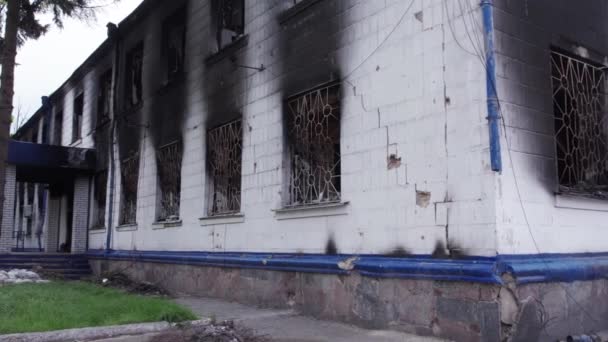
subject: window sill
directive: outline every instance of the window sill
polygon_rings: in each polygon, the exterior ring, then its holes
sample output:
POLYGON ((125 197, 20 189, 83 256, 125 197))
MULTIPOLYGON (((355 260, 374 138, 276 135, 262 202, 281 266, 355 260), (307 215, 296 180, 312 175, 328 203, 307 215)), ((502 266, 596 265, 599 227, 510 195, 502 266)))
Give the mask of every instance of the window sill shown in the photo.
POLYGON ((608 201, 599 199, 588 198, 583 196, 576 196, 572 195, 556 194, 555 197, 555 207, 558 208, 573 209, 595 211, 608 211, 608 201))
POLYGON ((225 214, 221 215, 209 216, 199 218, 199 222, 201 226, 221 225, 225 224, 229 224, 244 223, 244 214, 240 213, 235 213, 233 214, 225 214))
POLYGON ((245 34, 241 36, 217 52, 216 52, 209 56, 205 60, 205 65, 210 66, 216 64, 225 59, 230 57, 239 50, 247 46, 248 44, 248 38, 249 36, 245 34))
POLYGON ((120 232, 135 231, 139 228, 138 227, 137 223, 132 223, 134 224, 126 224, 120 225, 116 227, 116 230, 120 232))
POLYGON ((322 0, 303 0, 296 4, 279 15, 279 24, 283 24, 315 4, 322 0))
POLYGON ((349 210, 347 210, 349 202, 334 202, 336 203, 331 203, 315 205, 310 205, 294 207, 289 207, 273 210, 275 214, 275 218, 278 220, 284 220, 315 217, 346 215, 347 215, 349 210))
POLYGON ((181 227, 182 226, 182 222, 181 220, 177 220, 175 221, 168 221, 154 222, 152 225, 152 229, 157 230, 164 229, 181 227))
POLYGON ((94 228, 90 228, 89 230, 89 234, 101 234, 106 232, 107 231, 106 227, 96 227, 94 228))

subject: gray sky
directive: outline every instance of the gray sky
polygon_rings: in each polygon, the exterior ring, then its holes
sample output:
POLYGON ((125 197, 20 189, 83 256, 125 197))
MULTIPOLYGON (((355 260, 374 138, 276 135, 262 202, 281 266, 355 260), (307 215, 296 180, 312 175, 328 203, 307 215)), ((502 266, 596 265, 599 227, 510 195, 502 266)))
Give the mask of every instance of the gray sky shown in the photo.
POLYGON ((18 52, 15 79, 15 116, 19 107, 21 112, 29 117, 40 107, 41 102, 40 97, 51 93, 57 89, 72 73, 106 38, 106 23, 111 22, 118 23, 138 6, 143 0, 122 0, 117 4, 109 5, 98 12, 96 21, 87 23, 74 20, 66 20, 63 31, 54 27, 44 36, 37 40, 28 41, 18 52))

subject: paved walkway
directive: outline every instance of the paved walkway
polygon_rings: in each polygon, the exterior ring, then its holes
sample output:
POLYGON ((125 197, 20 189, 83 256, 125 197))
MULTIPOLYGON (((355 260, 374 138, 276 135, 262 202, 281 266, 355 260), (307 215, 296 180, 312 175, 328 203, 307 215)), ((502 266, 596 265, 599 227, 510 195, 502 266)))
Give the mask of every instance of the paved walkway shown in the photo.
POLYGON ((272 341, 279 342, 369 342, 436 342, 441 340, 433 338, 423 337, 392 331, 380 330, 366 330, 351 326, 334 322, 317 320, 299 315, 294 310, 283 310, 261 309, 229 302, 206 298, 178 298, 177 302, 188 307, 194 312, 202 317, 215 317, 217 321, 226 320, 232 320, 244 326, 254 330, 259 334, 272 338, 272 341))
MULTIPOLYGON (((231 320, 240 325, 254 330, 256 334, 264 336, 274 342, 434 342, 445 341, 435 338, 423 337, 387 330, 367 330, 344 324, 328 321, 318 320, 300 315, 292 310, 261 309, 249 306, 214 299, 204 298, 183 297, 175 300, 179 303, 189 308, 202 318, 214 318, 218 321, 231 320)), ((148 342, 159 334, 146 334, 138 336, 128 336, 102 340, 97 342, 148 342)))

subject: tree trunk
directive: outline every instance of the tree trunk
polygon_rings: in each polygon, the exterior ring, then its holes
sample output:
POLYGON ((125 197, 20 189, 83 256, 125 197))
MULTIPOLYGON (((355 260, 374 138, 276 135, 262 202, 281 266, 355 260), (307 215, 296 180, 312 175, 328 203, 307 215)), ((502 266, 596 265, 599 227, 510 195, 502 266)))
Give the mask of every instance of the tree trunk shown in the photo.
POLYGON ((1 61, 2 69, 0 77, 0 223, 4 204, 5 171, 8 152, 8 143, 10 136, 10 127, 12 119, 14 88, 14 74, 17 46, 17 38, 20 15, 20 0, 8 0, 6 17, 4 43, 4 49, 1 61))

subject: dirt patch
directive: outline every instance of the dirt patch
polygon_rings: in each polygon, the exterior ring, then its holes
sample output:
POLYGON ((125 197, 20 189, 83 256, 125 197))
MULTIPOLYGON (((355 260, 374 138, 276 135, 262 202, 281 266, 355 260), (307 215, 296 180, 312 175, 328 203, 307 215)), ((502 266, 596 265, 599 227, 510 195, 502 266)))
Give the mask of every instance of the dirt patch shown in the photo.
POLYGON ((211 323, 210 325, 198 326, 192 326, 186 325, 166 332, 156 336, 149 341, 151 342, 170 342, 177 341, 200 342, 269 342, 270 340, 264 336, 256 335, 253 330, 237 325, 232 321, 226 321, 219 323, 211 323))
POLYGON ((123 273, 119 272, 111 272, 100 275, 102 276, 93 279, 93 282, 104 287, 110 287, 122 290, 134 294, 154 296, 169 296, 170 294, 167 290, 155 284, 147 282, 139 282, 132 279, 123 273))

